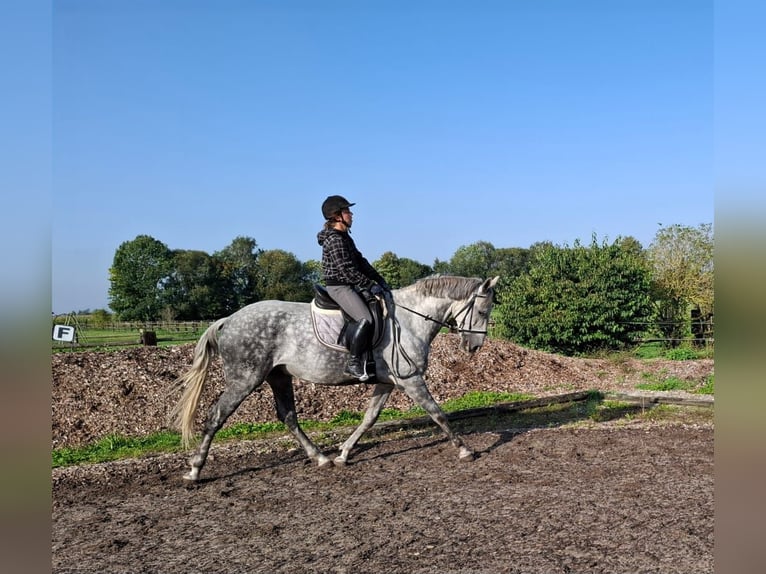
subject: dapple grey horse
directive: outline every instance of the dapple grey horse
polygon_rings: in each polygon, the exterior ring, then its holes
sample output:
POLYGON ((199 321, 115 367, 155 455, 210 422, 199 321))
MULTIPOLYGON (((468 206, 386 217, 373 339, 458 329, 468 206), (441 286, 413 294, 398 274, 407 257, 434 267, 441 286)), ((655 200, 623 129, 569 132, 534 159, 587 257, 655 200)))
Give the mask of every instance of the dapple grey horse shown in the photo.
POLYGON ((340 447, 340 454, 332 461, 320 451, 298 425, 292 378, 325 385, 361 383, 342 374, 348 354, 323 345, 314 334, 309 304, 269 300, 254 303, 212 324, 197 342, 191 367, 176 380, 183 389, 181 396, 170 415, 174 425, 180 428, 184 445, 188 447, 192 438, 195 415, 211 359, 217 352, 222 358, 226 386, 217 401, 209 410, 200 444, 189 461, 191 469, 183 478, 192 481, 198 480, 214 436, 243 400, 265 381, 270 385, 275 399, 277 415, 295 437, 310 458, 321 467, 333 462, 339 466, 346 464, 350 452, 363 434, 374 424, 393 389, 399 388, 428 413, 458 449, 460 459, 474 459, 474 454, 451 429, 445 415, 428 390, 424 378, 431 343, 443 325, 455 328, 460 335, 460 348, 472 354, 484 343, 496 283, 500 277, 482 279, 437 275, 418 280, 415 284, 392 291, 386 299, 387 317, 382 338, 373 352, 377 375, 370 403, 360 425, 340 447))

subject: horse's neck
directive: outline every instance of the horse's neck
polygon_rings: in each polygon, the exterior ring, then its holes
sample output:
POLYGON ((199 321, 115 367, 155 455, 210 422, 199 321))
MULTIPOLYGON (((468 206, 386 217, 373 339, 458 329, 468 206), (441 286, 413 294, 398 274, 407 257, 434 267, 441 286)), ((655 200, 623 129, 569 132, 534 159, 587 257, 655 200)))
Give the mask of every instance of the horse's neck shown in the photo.
POLYGON ((406 310, 397 313, 397 318, 411 332, 420 338, 430 342, 440 330, 443 322, 447 320, 453 303, 449 300, 432 297, 423 297, 409 292, 401 292, 394 295, 394 303, 416 311, 419 315, 406 310), (427 321, 424 317, 432 319, 427 321))

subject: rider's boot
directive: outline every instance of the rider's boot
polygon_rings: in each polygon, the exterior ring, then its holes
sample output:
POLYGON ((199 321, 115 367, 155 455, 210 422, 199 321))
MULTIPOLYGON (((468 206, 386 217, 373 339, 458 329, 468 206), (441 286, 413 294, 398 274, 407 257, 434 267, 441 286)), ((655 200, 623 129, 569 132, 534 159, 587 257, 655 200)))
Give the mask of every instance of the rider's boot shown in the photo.
POLYGON ((362 381, 368 380, 369 376, 365 371, 365 355, 370 343, 372 332, 372 323, 365 319, 362 319, 351 327, 349 350, 351 355, 346 365, 344 373, 362 381))

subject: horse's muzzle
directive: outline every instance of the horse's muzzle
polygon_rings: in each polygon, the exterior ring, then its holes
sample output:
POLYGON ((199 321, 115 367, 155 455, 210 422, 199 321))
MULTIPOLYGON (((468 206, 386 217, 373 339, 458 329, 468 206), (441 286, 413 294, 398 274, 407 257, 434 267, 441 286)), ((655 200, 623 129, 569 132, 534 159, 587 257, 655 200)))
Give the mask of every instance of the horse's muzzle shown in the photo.
POLYGON ((478 341, 473 337, 467 337, 460 342, 460 348, 464 351, 471 355, 478 351, 482 347, 483 343, 483 339, 478 341))

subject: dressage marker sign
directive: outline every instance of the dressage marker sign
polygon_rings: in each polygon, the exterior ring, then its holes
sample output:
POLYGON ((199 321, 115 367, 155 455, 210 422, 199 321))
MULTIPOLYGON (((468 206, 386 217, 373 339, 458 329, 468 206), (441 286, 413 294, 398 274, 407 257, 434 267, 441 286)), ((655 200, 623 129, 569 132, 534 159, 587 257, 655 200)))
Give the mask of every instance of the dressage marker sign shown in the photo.
POLYGON ((68 325, 54 325, 53 330, 52 338, 57 341, 68 342, 74 342, 75 338, 75 327, 68 325))

